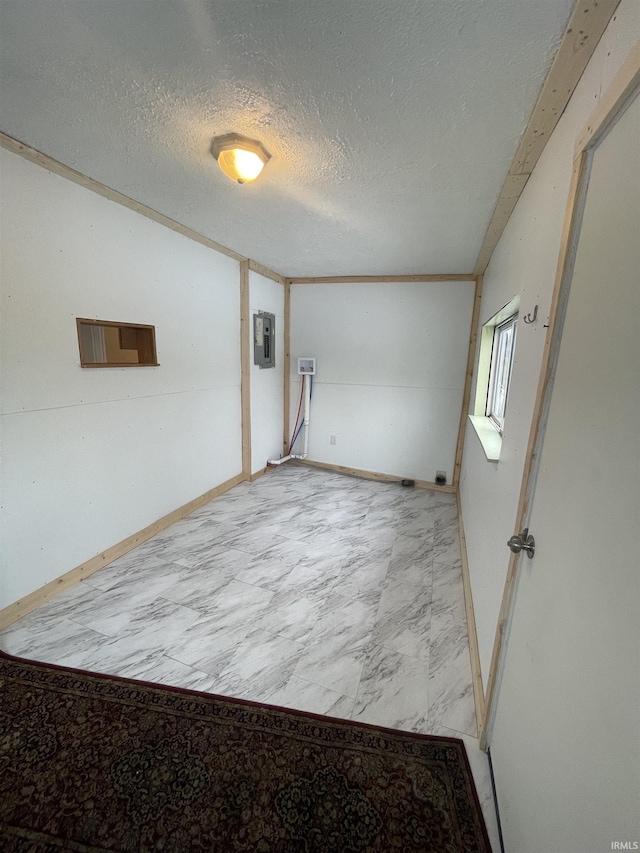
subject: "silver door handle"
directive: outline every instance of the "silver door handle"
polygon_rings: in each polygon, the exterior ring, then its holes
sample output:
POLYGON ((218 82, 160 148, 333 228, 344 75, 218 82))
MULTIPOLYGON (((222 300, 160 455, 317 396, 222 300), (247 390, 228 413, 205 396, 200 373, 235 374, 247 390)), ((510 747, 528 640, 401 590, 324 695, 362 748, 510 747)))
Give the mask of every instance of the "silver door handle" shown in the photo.
POLYGON ((508 546, 512 552, 517 554, 522 551, 526 552, 529 558, 533 558, 535 551, 535 540, 533 536, 528 534, 530 533, 527 527, 520 534, 516 534, 509 539, 507 543, 508 546))

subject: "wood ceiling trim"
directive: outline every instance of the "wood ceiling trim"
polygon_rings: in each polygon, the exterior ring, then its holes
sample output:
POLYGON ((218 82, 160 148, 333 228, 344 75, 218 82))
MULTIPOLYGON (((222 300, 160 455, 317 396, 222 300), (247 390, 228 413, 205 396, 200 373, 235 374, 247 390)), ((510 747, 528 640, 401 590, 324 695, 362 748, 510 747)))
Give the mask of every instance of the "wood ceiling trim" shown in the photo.
POLYGON ((282 276, 272 270, 249 258, 249 270, 250 270, 284 286, 286 281, 285 277, 282 276))
POLYGON ((378 282, 387 283, 420 282, 470 281, 475 281, 476 276, 472 272, 462 274, 430 274, 396 275, 346 276, 306 277, 293 277, 286 280, 291 284, 323 284, 346 283, 374 283, 378 282))
POLYGON ((239 261, 246 260, 243 256, 188 227, 183 225, 159 212, 83 174, 37 150, 5 134, 0 132, 0 147, 18 155, 50 171, 83 187, 142 215, 164 226, 224 255, 239 261))
POLYGON ((248 260, 248 269, 283 285, 287 283, 327 283, 445 281, 474 281, 475 277, 473 273, 430 275, 351 276, 338 277, 287 278, 254 260, 241 255, 192 229, 66 165, 6 134, 0 132, 0 146, 13 153, 85 188, 140 214, 209 248, 240 262, 248 260))
POLYGON ((597 45, 619 4, 620 0, 577 0, 554 59, 522 138, 502 188, 480 250, 474 271, 475 276, 484 274, 494 250, 528 179, 531 174, 577 85, 597 45))
POLYGON ((476 265, 474 274, 482 275, 487 267, 496 246, 528 180, 529 175, 507 175, 492 215, 476 265), (478 272, 481 268, 482 272, 478 272))

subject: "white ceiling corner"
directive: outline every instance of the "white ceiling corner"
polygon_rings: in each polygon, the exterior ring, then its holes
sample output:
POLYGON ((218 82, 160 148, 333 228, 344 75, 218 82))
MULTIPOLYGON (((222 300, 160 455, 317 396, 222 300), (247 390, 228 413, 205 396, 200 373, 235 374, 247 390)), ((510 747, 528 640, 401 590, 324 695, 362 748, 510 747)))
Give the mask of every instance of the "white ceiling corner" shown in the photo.
POLYGON ((571 12, 572 0, 197 0, 4 0, 0 4, 1 130, 73 168, 157 210, 204 235, 287 276, 435 273, 458 273, 472 270, 504 179, 571 12), (212 136, 233 131, 260 139, 273 156, 260 179, 251 185, 237 186, 222 175, 209 151, 212 136))

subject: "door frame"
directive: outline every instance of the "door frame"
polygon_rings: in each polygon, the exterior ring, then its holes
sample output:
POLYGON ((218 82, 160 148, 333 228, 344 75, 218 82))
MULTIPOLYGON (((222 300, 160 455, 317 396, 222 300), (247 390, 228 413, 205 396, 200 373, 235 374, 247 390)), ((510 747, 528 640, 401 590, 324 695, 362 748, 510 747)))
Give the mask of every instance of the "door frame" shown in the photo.
MULTIPOLYGON (((514 532, 519 532, 529 526, 529 522, 552 395, 562 336, 594 152, 640 91, 640 42, 638 42, 599 102, 598 106, 577 138, 575 147, 572 173, 550 310, 549 320, 526 454, 514 532)), ((480 730, 480 747, 486 751, 491 742, 517 591, 518 567, 521 554, 511 554, 500 609, 487 685, 484 716, 480 730)))

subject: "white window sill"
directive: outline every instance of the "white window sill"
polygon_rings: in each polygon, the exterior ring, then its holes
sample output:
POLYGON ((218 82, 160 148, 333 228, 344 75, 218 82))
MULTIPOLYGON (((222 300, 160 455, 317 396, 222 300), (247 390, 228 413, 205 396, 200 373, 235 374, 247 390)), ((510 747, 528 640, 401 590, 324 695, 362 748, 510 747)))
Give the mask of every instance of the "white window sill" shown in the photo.
POLYGON ((502 437, 498 431, 493 425, 489 418, 483 416, 469 415, 469 419, 473 426, 483 448, 486 457, 488 461, 497 463, 499 461, 502 442, 502 437))

